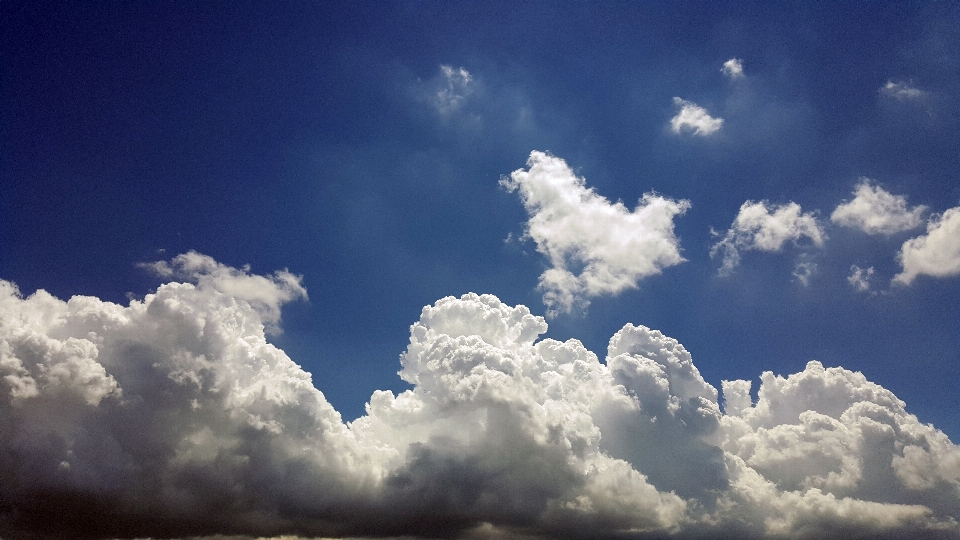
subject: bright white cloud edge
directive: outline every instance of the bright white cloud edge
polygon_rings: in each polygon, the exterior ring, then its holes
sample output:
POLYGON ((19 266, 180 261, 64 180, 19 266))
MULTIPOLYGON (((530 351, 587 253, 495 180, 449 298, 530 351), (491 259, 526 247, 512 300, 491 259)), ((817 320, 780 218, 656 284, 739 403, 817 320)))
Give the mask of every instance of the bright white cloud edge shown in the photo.
POLYGON ((871 185, 870 178, 861 178, 854 192, 855 196, 851 201, 838 205, 831 215, 831 221, 839 225, 858 229, 873 235, 890 235, 919 227, 923 224, 923 216, 928 210, 926 206, 921 205, 909 208, 905 196, 892 194, 878 186, 871 185))
POLYGON ((632 211, 619 201, 613 203, 587 186, 585 180, 577 176, 564 160, 544 152, 535 151, 530 154, 526 169, 519 169, 499 182, 508 191, 518 193, 530 217, 526 225, 525 237, 535 240, 539 252, 548 259, 550 266, 540 277, 539 288, 544 291, 543 300, 550 316, 585 309, 592 298, 602 295, 615 295, 638 286, 639 281, 686 260, 680 254, 679 242, 674 233, 674 218, 683 214, 691 206, 688 200, 673 200, 651 192, 644 195, 632 211))
MULTIPOLYGON (((754 251, 779 252, 787 242, 797 243, 805 237, 819 248, 823 245, 826 235, 815 214, 811 212, 803 213, 799 204, 792 202, 781 205, 771 204, 765 201, 748 201, 742 204, 731 226, 723 236, 711 249, 711 258, 722 253, 722 263, 719 271, 719 275, 729 275, 740 263, 742 251, 754 251)), ((812 269, 808 264, 805 269, 797 268, 801 275, 793 274, 805 285, 812 269)))
POLYGON ((936 277, 950 277, 960 275, 960 207, 949 208, 941 215, 933 215, 927 225, 927 234, 905 241, 898 255, 903 271, 894 277, 894 284, 909 285, 921 274, 936 277))
MULTIPOLYGON (((802 372, 785 377, 765 371, 754 403, 748 381, 723 381, 721 413, 718 390, 703 380, 683 345, 653 329, 627 324, 611 338, 604 364, 578 341, 536 340, 547 328, 544 319, 489 295, 450 296, 424 308, 401 358, 401 377, 414 387, 400 394, 375 391, 363 417, 346 425, 303 370, 265 340, 263 316, 290 299, 276 293, 278 282, 215 263, 202 264, 185 283, 170 282, 127 307, 80 295, 63 302, 40 290, 24 299, 13 284, 0 280, 0 467, 5 505, 36 511, 31 502, 52 494, 85 502, 87 524, 98 512, 125 517, 125 534, 166 535, 164 524, 225 534, 276 535, 295 530, 307 535, 427 535, 493 537, 699 536, 818 538, 841 529, 851 534, 956 535, 960 506, 960 448, 934 427, 918 421, 892 393, 857 373, 811 361, 802 372), (246 299, 275 298, 265 311, 246 299), (239 290, 226 283, 252 278, 239 290)), ((25 525, 64 515, 51 508, 19 515, 25 525)), ((182 260, 211 261, 195 253, 182 260)))
POLYGON ((711 116, 706 109, 694 103, 675 96, 673 99, 674 103, 679 109, 678 113, 670 120, 670 125, 673 132, 678 134, 690 132, 694 135, 699 136, 708 136, 712 135, 721 129, 724 121, 722 118, 716 118, 711 116))

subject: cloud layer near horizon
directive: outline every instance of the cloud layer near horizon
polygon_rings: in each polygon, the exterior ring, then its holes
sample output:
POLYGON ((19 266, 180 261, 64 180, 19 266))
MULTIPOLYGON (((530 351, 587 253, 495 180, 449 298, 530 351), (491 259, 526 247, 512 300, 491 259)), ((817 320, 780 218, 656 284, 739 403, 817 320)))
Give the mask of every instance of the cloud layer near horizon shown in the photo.
POLYGON ((0 284, 0 536, 168 537, 209 534, 400 535, 435 537, 655 537, 664 535, 811 538, 829 534, 956 538, 960 513, 960 448, 934 427, 919 422, 891 392, 850 371, 810 362, 802 372, 784 377, 765 371, 754 403, 750 381, 723 381, 722 395, 701 377, 689 352, 675 340, 649 328, 627 324, 611 338, 604 364, 578 341, 537 340, 548 324, 523 306, 508 306, 489 294, 448 297, 424 308, 401 358, 401 377, 414 386, 406 392, 376 391, 363 417, 346 424, 300 367, 265 339, 265 326, 284 303, 307 293, 289 271, 262 278, 191 252, 154 268, 180 269, 181 279, 125 306, 79 295, 65 302, 39 290, 25 299, 11 282, 0 284))

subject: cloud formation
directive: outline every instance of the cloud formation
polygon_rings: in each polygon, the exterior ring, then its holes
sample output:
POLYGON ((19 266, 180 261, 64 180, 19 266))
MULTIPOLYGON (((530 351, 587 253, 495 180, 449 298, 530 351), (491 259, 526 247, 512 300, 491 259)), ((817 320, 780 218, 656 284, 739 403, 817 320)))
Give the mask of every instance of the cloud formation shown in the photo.
POLYGON ((669 199, 653 193, 646 193, 634 209, 630 210, 620 201, 613 203, 586 186, 584 179, 577 177, 564 160, 535 150, 529 157, 526 169, 520 169, 501 179, 500 184, 510 192, 517 191, 529 215, 525 235, 536 242, 538 251, 549 259, 551 267, 541 275, 539 287, 544 291, 543 301, 551 314, 583 309, 589 304, 589 298, 606 294, 613 295, 637 286, 642 278, 661 273, 662 269, 683 262, 678 240, 674 234, 674 218, 684 213, 690 206, 689 201, 669 199))
POLYGON ((918 275, 927 275, 937 277, 947 277, 960 275, 960 207, 954 207, 937 216, 933 216, 927 224, 927 234, 905 241, 898 255, 903 271, 894 277, 894 282, 909 286, 918 275))
POLYGON ((862 178, 854 191, 855 197, 851 201, 838 205, 831 215, 830 220, 839 225, 856 228, 872 235, 889 235, 919 227, 923 224, 923 217, 928 207, 921 205, 909 209, 905 196, 891 194, 879 186, 872 186, 868 178, 862 178))
POLYGON ((852 265, 850 269, 852 274, 846 278, 852 287, 859 292, 866 292, 870 290, 870 285, 869 281, 874 272, 874 268, 870 267, 866 269, 862 269, 856 265, 852 265))
POLYGON ((675 96, 673 99, 674 103, 679 109, 678 113, 669 121, 673 132, 678 134, 688 132, 698 136, 708 136, 713 134, 721 128, 724 121, 722 118, 715 118, 709 115, 705 109, 692 102, 687 101, 675 96))
POLYGON ((440 65, 442 76, 443 76, 441 86, 437 91, 435 96, 434 103, 441 115, 446 116, 454 113, 460 109, 464 101, 471 91, 471 84, 473 77, 464 67, 456 68, 446 65, 440 65))
MULTIPOLYGON (((444 298, 424 308, 401 358, 401 377, 414 386, 403 393, 375 391, 364 416, 346 425, 303 371, 280 350, 266 342, 260 313, 250 302, 207 283, 167 283, 127 307, 79 295, 65 302, 39 290, 25 299, 11 282, 0 283, 0 537, 165 537, 215 534, 523 538, 659 538, 663 537, 818 538, 826 536, 940 538, 960 535, 960 448, 939 431, 908 413, 895 395, 857 373, 811 361, 802 372, 785 377, 765 372, 754 403, 749 380, 723 381, 722 394, 702 378, 689 351, 658 331, 628 323, 611 338, 604 364, 578 341, 537 340, 548 324, 523 306, 509 306, 489 294, 444 298)), ((257 277, 217 264, 234 276, 257 277)))
POLYGON ((725 75, 735 80, 744 77, 742 60, 736 58, 732 58, 724 63, 720 71, 725 75))
MULTIPOLYGON (((719 274, 728 275, 740 264, 740 251, 756 251, 779 252, 788 240, 796 243, 805 237, 817 246, 822 246, 826 236, 814 213, 803 213, 800 206, 793 202, 782 205, 770 204, 764 201, 746 201, 741 207, 733 223, 722 239, 711 248, 711 258, 722 253, 723 259, 719 274)), ((800 275, 795 274, 805 285, 812 268, 800 269, 800 275)))
POLYGON ((927 93, 907 83, 889 81, 878 90, 883 95, 894 98, 901 101, 914 100, 926 97, 927 93))

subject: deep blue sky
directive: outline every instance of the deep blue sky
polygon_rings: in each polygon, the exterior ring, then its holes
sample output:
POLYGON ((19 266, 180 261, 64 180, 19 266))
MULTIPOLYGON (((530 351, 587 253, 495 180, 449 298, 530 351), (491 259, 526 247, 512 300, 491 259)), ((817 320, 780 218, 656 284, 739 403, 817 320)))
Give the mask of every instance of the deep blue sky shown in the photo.
POLYGON ((311 300, 286 307, 282 335, 272 340, 313 375, 316 384, 348 421, 360 415, 373 389, 402 389, 397 358, 422 307, 444 296, 475 291, 545 313, 537 283, 546 263, 533 241, 517 242, 528 216, 518 196, 498 186, 499 178, 523 167, 532 149, 562 157, 597 193, 631 207, 648 190, 693 204, 675 224, 685 262, 639 282, 639 289, 594 299, 586 312, 552 318, 549 337, 580 339, 603 358, 608 338, 627 321, 656 328, 684 343, 708 382, 799 372, 810 358, 856 370, 896 393, 918 417, 960 440, 960 278, 919 276, 909 287, 890 287, 900 245, 923 229, 877 237, 829 223, 830 212, 852 195, 861 176, 937 214, 960 204, 960 10, 957 3, 560 3, 308 2, 250 3, 104 2, 81 4, 2 2, 0 14, 0 278, 16 282, 25 295, 42 288, 63 299, 79 293, 123 303, 156 287, 160 281, 136 265, 193 250, 261 274, 284 268, 302 276, 311 300), (800 204, 804 212, 817 211, 829 238, 822 249, 788 244, 780 253, 748 252, 732 276, 719 276, 709 250, 747 200, 800 204), (670 132, 675 96, 695 103, 725 121, 721 130, 707 138, 670 132), (448 87, 441 66, 467 70, 472 77, 454 111, 437 109, 437 93, 448 87), (852 265, 875 268, 873 294, 858 292, 846 281, 852 265), (802 256, 818 265, 806 287, 790 274, 802 256), (898 99, 880 91, 890 81, 922 92, 919 99, 898 99), (733 81, 719 69, 730 58, 741 58, 745 77, 733 81))

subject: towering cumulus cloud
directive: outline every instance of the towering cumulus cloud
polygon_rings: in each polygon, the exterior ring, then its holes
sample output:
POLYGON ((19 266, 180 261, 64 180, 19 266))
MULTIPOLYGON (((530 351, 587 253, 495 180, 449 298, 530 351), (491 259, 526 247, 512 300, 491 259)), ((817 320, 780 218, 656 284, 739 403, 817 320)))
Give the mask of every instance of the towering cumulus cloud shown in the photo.
POLYGON ((612 203, 585 185, 585 180, 576 176, 564 160, 536 150, 529 157, 527 168, 515 171, 500 182, 507 190, 518 192, 530 216, 525 234, 535 241, 539 252, 549 259, 551 267, 540 276, 540 287, 544 292, 544 302, 552 314, 587 307, 590 297, 606 294, 617 294, 627 289, 636 288, 640 279, 660 273, 662 269, 685 261, 680 254, 679 241, 675 236, 673 218, 683 214, 690 206, 689 201, 669 199, 652 193, 646 193, 632 212, 621 202, 612 203))
POLYGON ((424 308, 401 358, 401 377, 413 386, 403 393, 375 391, 364 416, 346 425, 303 370, 265 340, 265 321, 277 321, 281 304, 305 295, 298 278, 285 271, 263 278, 192 253, 152 267, 179 279, 126 306, 78 296, 64 302, 40 290, 25 298, 12 283, 0 281, 0 538, 144 538, 224 534, 505 538, 793 538, 848 537, 957 538, 960 513, 960 449, 938 430, 917 420, 893 394, 856 373, 811 361, 803 372, 785 377, 764 372, 755 403, 747 381, 724 381, 722 395, 702 377, 682 344, 650 328, 627 324, 611 338, 604 363, 577 341, 538 340, 548 325, 523 306, 507 306, 490 294, 445 298, 424 308))

